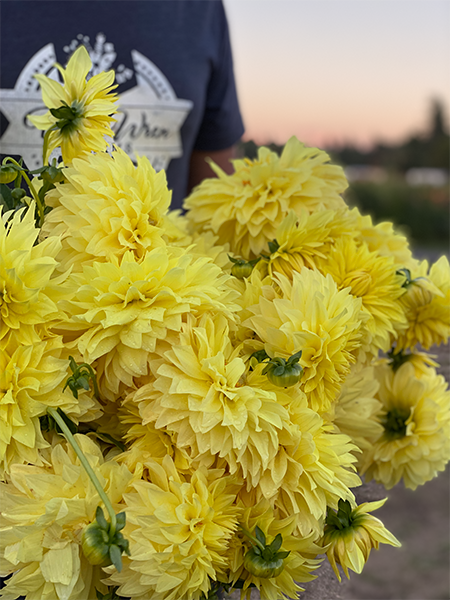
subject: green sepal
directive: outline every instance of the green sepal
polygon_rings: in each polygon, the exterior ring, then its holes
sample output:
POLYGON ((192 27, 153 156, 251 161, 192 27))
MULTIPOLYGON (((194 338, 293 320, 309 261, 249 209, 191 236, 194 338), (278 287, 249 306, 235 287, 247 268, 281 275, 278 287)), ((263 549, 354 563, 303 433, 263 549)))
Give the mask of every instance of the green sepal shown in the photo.
POLYGON ((109 524, 106 519, 102 509, 99 505, 96 510, 96 520, 100 527, 106 531, 109 531, 109 524))
POLYGON ((280 533, 279 532, 269 546, 272 552, 275 553, 281 548, 282 542, 282 537, 280 533))
POLYGON ((278 250, 280 246, 276 239, 273 240, 268 242, 269 250, 271 254, 274 254, 278 250))
POLYGON ((402 350, 396 353, 393 347, 388 353, 387 351, 387 356, 389 359, 389 364, 394 372, 395 372, 405 363, 409 361, 413 357, 413 353, 406 353, 402 350))
POLYGON ((325 524, 333 528, 341 530, 341 529, 345 528, 345 526, 338 517, 335 511, 328 509, 325 524))
POLYGON ((402 285, 401 287, 406 288, 407 288, 411 285, 412 281, 411 276, 411 272, 408 268, 403 268, 396 271, 396 274, 405 277, 405 281, 402 285))
POLYGON ((283 559, 288 557, 291 552, 292 551, 282 551, 277 553, 275 557, 276 559, 280 558, 283 559))
POLYGON ((258 541, 264 546, 266 546, 266 537, 264 533, 259 527, 260 526, 256 526, 255 529, 255 536, 258 541))
POLYGON ((89 388, 89 383, 88 379, 84 376, 80 376, 77 380, 79 386, 87 391, 89 391, 90 387, 89 388))
POLYGON ((64 173, 64 167, 58 167, 56 158, 53 160, 51 165, 45 165, 28 173, 32 174, 39 175, 40 179, 49 183, 54 184, 65 180, 64 173))
POLYGON ((268 363, 264 369, 263 368, 262 374, 265 375, 272 369, 282 367, 283 371, 281 372, 284 372, 284 368, 286 364, 286 360, 280 357, 275 357, 271 359, 270 359, 268 363))
POLYGON ((111 560, 112 563, 115 567, 118 572, 121 572, 122 568, 122 560, 121 556, 122 552, 120 548, 115 544, 111 544, 109 548, 109 556, 111 560))
POLYGON ((76 399, 78 399, 78 390, 83 389, 89 392, 90 386, 89 382, 92 381, 94 389, 94 394, 97 399, 99 396, 98 386, 95 373, 91 366, 86 363, 77 364, 73 357, 69 356, 69 366, 72 372, 72 374, 67 380, 64 386, 63 391, 68 387, 76 399))
POLYGON ((353 521, 352 514, 353 510, 349 501, 340 499, 338 503, 338 510, 336 513, 333 509, 328 508, 326 519, 326 525, 341 530, 351 526, 353 521))
POLYGON ((301 350, 296 353, 290 356, 288 359, 286 364, 290 366, 294 364, 298 363, 302 355, 302 350, 301 350))
POLYGON ((260 363, 270 358, 269 356, 264 349, 260 349, 262 350, 256 351, 250 356, 250 360, 252 358, 254 358, 260 363))
POLYGON ((261 553, 262 558, 267 561, 270 561, 273 557, 274 555, 269 546, 266 546, 262 552, 261 553))
POLYGON ((75 117, 74 112, 71 107, 68 106, 66 102, 63 101, 63 105, 57 108, 51 108, 49 109, 51 114, 56 118, 61 119, 66 119, 73 120, 75 117))
POLYGON ((122 512, 116 515, 116 530, 119 531, 125 527, 127 521, 127 517, 125 513, 123 512, 122 512))
POLYGON ((69 133, 77 129, 78 121, 83 115, 79 101, 74 100, 70 106, 65 102, 63 101, 61 106, 49 109, 51 114, 58 120, 55 125, 57 129, 60 129, 63 134, 69 133))
POLYGON ((228 253, 228 258, 233 264, 237 264, 241 265, 248 264, 253 266, 257 264, 261 259, 261 257, 257 257, 256 259, 248 260, 246 260, 241 258, 237 258, 231 257, 228 253))

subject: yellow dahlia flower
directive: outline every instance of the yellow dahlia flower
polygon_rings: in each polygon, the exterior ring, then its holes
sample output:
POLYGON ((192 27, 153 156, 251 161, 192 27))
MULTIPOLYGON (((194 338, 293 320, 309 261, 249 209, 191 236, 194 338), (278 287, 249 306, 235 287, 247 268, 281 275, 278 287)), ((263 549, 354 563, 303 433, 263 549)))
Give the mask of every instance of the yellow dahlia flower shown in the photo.
MULTIPOLYGON (((332 425, 326 422, 308 406, 306 397, 298 385, 285 389, 277 387, 267 381, 261 370, 256 368, 251 375, 251 384, 256 387, 263 387, 276 395, 277 402, 289 412, 290 427, 288 436, 285 430, 279 434, 280 441, 277 453, 260 477, 254 498, 258 501, 262 496, 274 503, 282 516, 295 516, 298 533, 303 536, 309 535, 312 530, 317 534, 321 533, 327 506, 337 506, 339 498, 346 498, 353 501, 353 494, 349 488, 360 486, 362 481, 355 472, 354 464, 356 460, 353 453, 356 449, 347 435, 336 432, 332 425)), ((249 492, 249 479, 247 475, 247 489, 249 492)))
POLYGON ((55 65, 61 74, 64 82, 64 86, 42 74, 34 75, 40 84, 44 103, 50 110, 44 116, 27 116, 33 125, 41 130, 50 131, 44 163, 54 148, 61 147, 63 161, 66 165, 85 151, 102 152, 108 147, 105 136, 114 137, 110 124, 114 119, 110 116, 117 112, 115 103, 118 95, 110 93, 117 86, 113 85, 115 77, 114 71, 102 72, 86 81, 86 77, 93 66, 86 48, 80 46, 71 57, 65 69, 56 63, 55 65))
POLYGON ((99 405, 88 393, 80 392, 78 399, 74 398, 71 392, 67 389, 63 392, 64 383, 69 375, 69 365, 64 347, 60 338, 55 337, 28 346, 20 345, 16 347, 9 346, 0 353, 0 472, 4 471, 8 472, 12 464, 23 463, 42 464, 40 450, 48 446, 41 434, 39 418, 45 415, 48 407, 60 408, 78 423, 80 417, 84 420, 91 420, 99 414, 99 405))
POLYGON ((298 215, 292 210, 278 228, 276 234, 276 240, 272 242, 275 251, 271 253, 268 267, 271 275, 278 272, 282 273, 292 279, 292 271, 300 271, 303 266, 315 268, 317 258, 327 259, 323 252, 325 244, 330 241, 330 228, 329 224, 335 213, 334 211, 321 211, 310 214, 303 208, 298 215))
POLYGON ((386 499, 362 504, 353 509, 348 502, 340 501, 337 515, 333 511, 329 511, 321 544, 327 548, 326 553, 329 561, 337 578, 341 583, 341 576, 336 564, 340 564, 347 578, 349 578, 348 569, 360 574, 373 548, 378 549, 380 543, 390 544, 395 547, 401 547, 400 542, 386 529, 381 521, 368 513, 382 507, 386 499))
MULTIPOLYGON (((229 273, 232 265, 229 259, 229 244, 221 245, 218 244, 218 236, 214 235, 211 231, 201 233, 195 232, 188 234, 186 229, 186 234, 184 238, 182 237, 170 244, 185 248, 189 248, 189 253, 203 257, 207 256, 213 260, 213 262, 229 273)), ((178 211, 169 211, 168 218, 173 219, 172 214, 178 211)), ((187 217, 183 215, 183 219, 187 221, 187 217)), ((175 221, 178 223, 178 219, 175 221)))
POLYGON ((450 266, 447 257, 443 256, 432 265, 428 273, 428 261, 421 262, 416 270, 412 270, 410 283, 406 282, 406 292, 400 299, 408 324, 406 330, 399 333, 396 349, 405 349, 412 348, 417 344, 421 344, 427 351, 432 345, 446 343, 450 335, 450 266))
POLYGON ((146 386, 144 385, 128 395, 119 410, 118 415, 123 432, 123 439, 127 443, 129 450, 116 459, 125 463, 133 472, 139 464, 153 458, 162 459, 167 454, 173 459, 178 472, 188 472, 193 462, 184 448, 178 448, 176 441, 177 435, 162 429, 156 429, 153 422, 148 422, 144 425, 139 409, 139 404, 135 401, 140 395, 145 394, 146 386))
MULTIPOLYGON (((104 593, 107 588, 100 580, 105 577, 100 567, 94 567, 85 558, 81 549, 81 538, 84 527, 94 520, 99 500, 98 494, 72 449, 59 437, 47 455, 47 466, 14 465, 11 469, 8 484, 0 484, 2 493, 2 514, 0 522, 0 540, 1 576, 11 575, 1 593, 4 598, 15 598, 22 595, 29 599, 34 598, 42 600, 84 600, 96 598, 96 589, 104 593)), ((76 439, 109 497, 116 512, 120 512, 123 493, 129 485, 132 477, 126 466, 120 466, 114 461, 104 461, 100 448, 89 437, 76 434, 76 439)))
POLYGON ((243 325, 252 329, 263 343, 268 355, 286 358, 302 350, 300 363, 304 370, 300 383, 313 410, 326 411, 335 399, 342 383, 355 360, 354 354, 361 344, 361 323, 364 316, 361 310, 361 299, 352 297, 348 289, 339 291, 331 275, 324 276, 316 270, 302 268, 301 272, 294 272, 292 282, 280 273, 275 277, 275 281, 280 288, 280 295, 271 287, 265 286, 258 304, 249 309, 254 315, 245 321, 243 325))
POLYGON ((17 344, 29 344, 40 341, 41 336, 36 327, 49 325, 57 319, 63 318, 57 307, 57 301, 63 294, 62 283, 67 277, 67 273, 56 278, 55 273, 57 265, 56 257, 62 245, 58 237, 52 237, 38 244, 36 242, 39 232, 34 220, 35 206, 33 202, 28 209, 23 208, 14 213, 10 211, 0 215, 0 348, 4 348, 9 342, 11 337, 15 338, 17 344))
POLYGON ((81 271, 83 266, 96 261, 107 262, 113 256, 120 258, 128 251, 133 252, 137 260, 141 260, 147 251, 157 246, 163 246, 168 239, 164 225, 171 198, 164 171, 156 173, 146 157, 137 157, 137 167, 121 148, 112 153, 86 154, 81 158, 74 159, 72 166, 64 169, 66 181, 47 194, 45 202, 54 208, 46 217, 42 230, 43 235, 61 235, 63 247, 58 256, 61 272, 73 267, 77 271, 81 271))
POLYGON ((279 435, 290 436, 282 430, 288 427, 288 412, 277 401, 276 394, 252 385, 251 374, 247 376, 247 365, 239 355, 239 349, 234 349, 229 338, 227 320, 222 316, 212 318, 207 315, 197 323, 187 324, 180 335, 179 342, 166 352, 157 371, 157 377, 152 386, 140 388, 134 395, 134 402, 138 402, 144 425, 154 421, 156 428, 177 433, 176 446, 187 450, 193 459, 204 456, 207 461, 212 454, 225 459, 232 474, 241 469, 244 476, 256 486, 262 470, 266 468, 278 451, 279 435))
MULTIPOLYGON (((228 285, 237 292, 238 296, 235 302, 239 305, 240 309, 237 313, 238 319, 238 324, 237 331, 232 333, 232 338, 238 343, 255 337, 254 332, 244 324, 248 318, 252 316, 251 307, 258 303, 263 291, 263 286, 270 286, 272 282, 266 268, 260 263, 264 262, 267 267, 267 261, 259 261, 248 278, 240 279, 232 276, 228 285)), ((254 350, 253 347, 248 354, 252 354, 254 350)))
POLYGON ((124 532, 130 540, 131 558, 124 557, 124 567, 121 573, 113 572, 107 582, 111 585, 119 585, 118 594, 138 600, 198 600, 210 590, 210 580, 224 580, 227 563, 225 556, 230 539, 237 527, 240 510, 234 503, 238 486, 229 476, 223 477, 223 470, 200 468, 194 472, 190 478, 183 477, 177 470, 171 458, 167 456, 161 461, 148 461, 145 466, 149 469, 149 481, 138 481, 134 483, 134 491, 125 495, 127 522, 124 532))
POLYGON ((408 267, 415 263, 409 245, 408 239, 398 231, 394 229, 392 222, 383 222, 373 226, 372 217, 368 215, 359 216, 357 225, 359 237, 362 241, 366 243, 371 252, 376 252, 383 256, 393 257, 395 264, 408 267))
POLYGON ((383 432, 383 428, 378 418, 382 403, 375 397, 379 388, 379 384, 374 374, 374 368, 370 366, 359 366, 354 367, 344 382, 339 395, 333 406, 335 413, 331 420, 341 433, 345 433, 359 449, 370 449, 374 441, 380 437, 383 432))
POLYGON ((450 393, 444 378, 430 368, 429 373, 416 375, 414 364, 407 362, 395 371, 386 365, 380 365, 375 371, 380 384, 378 396, 383 406, 379 418, 384 428, 383 434, 364 455, 362 471, 368 480, 373 479, 390 489, 402 479, 406 488, 414 489, 436 476, 439 471, 443 471, 450 458, 450 393))
POLYGON ((351 294, 362 299, 362 309, 369 317, 365 325, 372 339, 371 346, 372 353, 376 355, 379 349, 386 351, 391 347, 391 336, 395 336, 396 330, 406 324, 402 308, 398 300, 404 293, 402 286, 403 278, 395 272, 397 268, 392 257, 382 256, 374 252, 370 252, 366 244, 358 245, 352 238, 340 237, 330 251, 325 261, 320 261, 318 269, 325 274, 330 274, 337 285, 338 289, 350 288, 351 294))
POLYGON ((243 510, 243 514, 240 518, 240 525, 254 535, 256 525, 264 532, 268 543, 272 542, 276 535, 281 534, 282 538, 281 551, 288 551, 289 555, 283 560, 284 568, 280 574, 269 578, 259 577, 250 573, 244 566, 245 556, 251 547, 251 542, 240 527, 236 532, 230 543, 227 556, 230 569, 228 580, 233 586, 239 581, 242 585, 241 598, 250 599, 251 584, 257 587, 262 598, 266 600, 278 600, 285 597, 294 598, 298 596, 298 592, 304 591, 298 583, 310 581, 317 577, 310 573, 319 567, 321 561, 315 557, 322 552, 322 548, 315 544, 313 535, 301 537, 295 534, 295 517, 280 518, 269 502, 263 499, 255 505, 247 506, 240 504, 243 510))
POLYGON ((96 368, 101 392, 107 398, 114 401, 117 397, 133 386, 133 379, 148 375, 149 361, 159 338, 163 339, 171 332, 180 332, 182 323, 188 313, 198 315, 210 311, 217 311, 232 319, 235 308, 232 302, 237 295, 225 285, 229 277, 208 258, 196 258, 181 248, 158 247, 147 252, 142 260, 138 262, 133 252, 127 251, 121 259, 112 256, 110 263, 98 263, 84 267, 83 273, 71 275, 71 283, 77 290, 73 299, 65 304, 68 313, 72 315, 70 323, 60 325, 71 339, 76 346, 86 362, 90 364, 97 360, 96 368))
POLYGON ((260 148, 255 162, 248 159, 232 161, 235 171, 232 175, 226 175, 216 164, 210 163, 218 178, 204 180, 184 202, 194 228, 200 231, 210 230, 219 236, 219 244, 229 243, 233 253, 247 260, 257 257, 275 236, 278 227, 292 209, 298 214, 303 206, 310 213, 325 209, 333 209, 346 206, 340 195, 348 185, 341 167, 327 164, 329 157, 326 153, 315 148, 307 148, 293 136, 286 144, 281 157, 266 148, 260 148))
POLYGON ((435 361, 436 355, 430 355, 426 353, 415 350, 411 352, 404 352, 403 350, 395 351, 398 349, 394 348, 387 354, 388 358, 378 360, 378 364, 389 364, 394 371, 407 362, 413 365, 415 374, 419 378, 423 375, 428 375, 430 372, 430 367, 435 368, 439 368, 440 365, 435 361))

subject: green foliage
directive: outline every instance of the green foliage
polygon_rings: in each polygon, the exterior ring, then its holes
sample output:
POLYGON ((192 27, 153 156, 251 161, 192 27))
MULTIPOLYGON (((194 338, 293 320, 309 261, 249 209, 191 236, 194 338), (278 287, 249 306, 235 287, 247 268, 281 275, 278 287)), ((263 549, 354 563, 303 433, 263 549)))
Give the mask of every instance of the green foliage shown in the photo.
POLYGON ((363 214, 370 214, 376 222, 387 221, 392 221, 398 229, 406 234, 411 243, 432 244, 436 246, 448 244, 450 231, 449 224, 449 212, 448 191, 422 186, 412 187, 406 184, 402 179, 392 177, 383 183, 367 182, 353 182, 346 193, 346 200, 349 206, 357 206, 363 214))
MULTIPOLYGON (((56 430, 57 433, 62 434, 62 431, 58 424, 55 420, 50 414, 46 414, 39 418, 40 422, 40 426, 42 431, 49 431, 56 430)), ((62 418, 72 434, 78 433, 78 426, 64 413, 60 407, 58 407, 57 412, 62 418)))
POLYGON ((97 600, 128 600, 123 597, 118 595, 117 594, 118 586, 114 587, 112 587, 108 588, 108 592, 105 594, 101 593, 100 591, 96 589, 96 594, 97 600))
POLYGON ((410 360, 415 355, 412 353, 406 353, 402 350, 396 352, 396 348, 392 348, 388 353, 387 351, 387 356, 389 360, 389 365, 393 370, 395 372, 404 364, 410 360))

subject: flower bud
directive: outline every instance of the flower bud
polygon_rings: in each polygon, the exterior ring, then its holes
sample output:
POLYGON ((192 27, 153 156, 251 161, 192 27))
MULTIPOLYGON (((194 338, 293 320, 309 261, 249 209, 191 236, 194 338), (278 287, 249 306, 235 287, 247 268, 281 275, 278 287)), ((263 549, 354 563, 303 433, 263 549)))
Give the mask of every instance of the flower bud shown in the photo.
POLYGON ((303 374, 303 369, 299 363, 302 352, 300 351, 285 360, 280 357, 271 358, 261 374, 266 375, 271 383, 279 387, 290 387, 299 382, 303 374))
POLYGON ((229 260, 233 263, 231 270, 231 274, 235 277, 240 279, 244 279, 250 276, 252 272, 254 267, 260 259, 260 256, 256 259, 248 261, 240 258, 235 258, 228 255, 229 260))
POLYGON ((20 188, 13 188, 15 189, 11 190, 11 195, 15 202, 19 202, 26 196, 26 192, 24 189, 20 188))
POLYGON ((256 525, 255 532, 255 537, 242 528, 245 534, 256 542, 245 555, 244 560, 244 567, 248 572, 256 577, 263 578, 270 578, 277 577, 284 570, 284 560, 290 553, 290 551, 280 551, 282 543, 282 538, 281 534, 277 534, 270 544, 266 544, 266 536, 260 528, 256 525))
POLYGON ((107 521, 100 506, 96 508, 96 520, 85 528, 82 535, 82 550, 89 563, 93 565, 107 566, 113 564, 120 573, 122 566, 122 561, 121 556, 123 552, 129 555, 129 542, 124 537, 120 530, 124 528, 126 523, 126 516, 124 512, 119 513, 116 517, 116 527, 115 531, 111 531, 111 526, 107 521))
POLYGON ((253 575, 260 578, 270 578, 278 576, 284 570, 284 562, 283 558, 269 558, 267 559, 263 557, 264 552, 257 553, 258 548, 253 548, 246 553, 244 560, 244 566, 247 571, 253 575))
POLYGON ((0 168, 0 182, 1 184, 5 184, 13 182, 17 178, 18 172, 12 165, 2 165, 0 168))
POLYGON ((109 555, 109 537, 107 532, 95 521, 84 528, 82 536, 82 549, 85 556, 90 564, 104 566, 110 565, 112 562, 109 555))

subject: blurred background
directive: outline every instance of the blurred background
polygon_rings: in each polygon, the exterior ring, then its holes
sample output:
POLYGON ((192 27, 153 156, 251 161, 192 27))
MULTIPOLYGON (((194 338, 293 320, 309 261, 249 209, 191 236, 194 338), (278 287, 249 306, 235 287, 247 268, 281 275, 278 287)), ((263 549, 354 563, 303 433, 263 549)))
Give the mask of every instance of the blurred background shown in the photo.
MULTIPOLYGON (((316 146, 327 151, 334 162, 343 165, 350 183, 345 200, 377 221, 390 220, 409 237, 416 256, 434 261, 442 254, 449 254, 449 164, 450 50, 450 2, 446 0, 224 0, 229 22, 238 92, 246 130, 239 155, 254 158, 260 145, 267 145, 279 153, 290 136, 295 135, 308 146, 316 146)), ((400 550, 385 546, 374 552, 361 575, 352 574, 351 581, 342 587, 342 598, 352 600, 445 600, 450 598, 450 478, 448 471, 413 492, 400 485, 388 492, 378 489, 378 497, 389 496, 389 501, 377 514, 404 545, 400 550)), ((442 366, 440 371, 449 380, 449 350, 447 346, 434 349, 442 366)))
POLYGON ((449 120, 450 94, 450 2, 442 0, 224 0, 229 22, 238 92, 246 130, 240 150, 242 155, 255 158, 258 145, 268 145, 279 152, 290 136, 295 135, 308 146, 317 146, 329 152, 334 162, 343 165, 351 185, 346 198, 347 202, 374 216, 376 220, 391 220, 408 235, 417 252, 422 255, 425 247, 434 254, 448 250, 449 230, 449 120))

